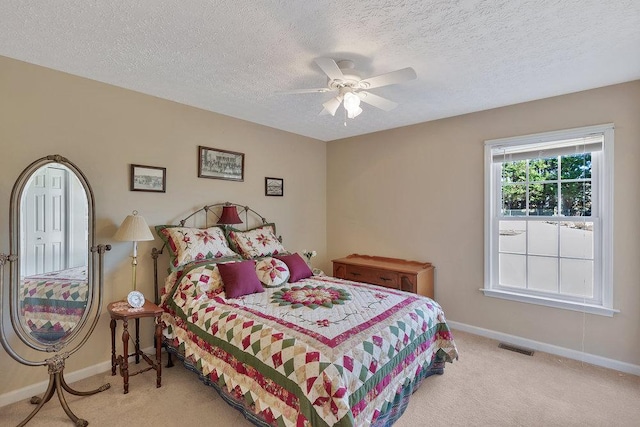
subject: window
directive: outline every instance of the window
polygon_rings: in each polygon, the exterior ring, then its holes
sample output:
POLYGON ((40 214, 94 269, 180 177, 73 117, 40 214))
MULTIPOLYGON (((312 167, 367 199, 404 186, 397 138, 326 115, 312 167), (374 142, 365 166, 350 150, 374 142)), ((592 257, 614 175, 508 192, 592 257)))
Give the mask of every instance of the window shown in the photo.
POLYGON ((489 141, 485 141, 485 295, 611 316, 615 311, 612 306, 612 268, 613 156, 613 125, 609 124, 489 141))

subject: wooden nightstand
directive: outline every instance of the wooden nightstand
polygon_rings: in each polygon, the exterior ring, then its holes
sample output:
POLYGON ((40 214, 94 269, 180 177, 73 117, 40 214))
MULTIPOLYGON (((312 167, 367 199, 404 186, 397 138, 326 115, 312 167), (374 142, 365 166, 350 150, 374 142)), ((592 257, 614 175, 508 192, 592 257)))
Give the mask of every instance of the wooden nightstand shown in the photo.
POLYGON ((364 255, 353 254, 344 258, 332 260, 333 264, 333 277, 363 282, 419 294, 434 299, 434 268, 431 263, 364 255))
POLYGON ((143 307, 137 308, 133 308, 125 301, 118 301, 108 305, 107 309, 111 317, 110 327, 111 331, 112 357, 112 375, 116 375, 116 367, 119 366, 121 375, 124 379, 124 394, 127 394, 129 390, 129 377, 153 369, 157 371, 157 383, 156 387, 161 387, 161 339, 162 331, 160 321, 160 317, 163 311, 160 307, 146 300, 143 307), (145 317, 151 317, 155 318, 155 344, 156 358, 155 362, 140 350, 139 337, 139 319, 145 317), (115 332, 117 320, 122 320, 123 324, 122 343, 123 341, 123 354, 116 357, 115 350, 115 332), (130 335, 128 329, 128 321, 135 318, 135 351, 131 354, 128 353, 128 346, 130 335), (129 365, 128 360, 130 356, 135 356, 135 363, 138 364, 140 360, 140 355, 150 366, 139 370, 133 373, 129 373, 129 365))

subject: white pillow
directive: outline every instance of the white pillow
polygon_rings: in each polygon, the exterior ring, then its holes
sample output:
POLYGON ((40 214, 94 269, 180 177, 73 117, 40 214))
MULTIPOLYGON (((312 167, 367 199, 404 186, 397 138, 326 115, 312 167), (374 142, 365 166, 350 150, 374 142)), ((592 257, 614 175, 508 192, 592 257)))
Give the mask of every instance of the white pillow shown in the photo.
POLYGON ((175 270, 191 262, 207 259, 220 259, 238 256, 229 246, 223 231, 220 227, 212 227, 205 229, 181 227, 163 226, 157 226, 156 228, 160 237, 166 242, 171 256, 171 267, 175 270))
POLYGON ((287 252, 275 234, 275 228, 273 224, 265 224, 265 225, 246 231, 241 231, 233 229, 228 231, 229 239, 235 247, 236 251, 246 259, 252 259, 286 253, 287 252))

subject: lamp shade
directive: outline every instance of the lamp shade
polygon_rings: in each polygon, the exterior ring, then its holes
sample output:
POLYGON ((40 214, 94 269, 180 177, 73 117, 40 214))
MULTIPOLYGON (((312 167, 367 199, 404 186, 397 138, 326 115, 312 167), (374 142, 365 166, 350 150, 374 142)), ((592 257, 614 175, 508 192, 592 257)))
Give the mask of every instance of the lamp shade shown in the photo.
POLYGON ((135 242, 140 241, 149 241, 154 239, 144 218, 138 215, 136 210, 132 215, 128 215, 124 220, 114 235, 114 240, 135 242))
POLYGON ((222 207, 222 212, 217 224, 229 225, 230 224, 238 224, 243 223, 239 216, 237 211, 237 207, 234 205, 226 205, 222 207))

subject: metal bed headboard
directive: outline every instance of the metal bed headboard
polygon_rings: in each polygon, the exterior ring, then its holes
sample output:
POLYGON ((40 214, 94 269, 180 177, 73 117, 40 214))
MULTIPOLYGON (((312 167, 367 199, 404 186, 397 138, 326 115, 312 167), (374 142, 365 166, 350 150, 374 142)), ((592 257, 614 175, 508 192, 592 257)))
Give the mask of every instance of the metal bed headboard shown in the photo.
MULTIPOLYGON (((223 202, 204 206, 192 212, 184 218, 178 221, 178 226, 190 226, 200 228, 207 228, 216 225, 221 216, 222 208, 226 206, 235 206, 241 220, 244 215, 244 229, 247 230, 263 224, 268 224, 267 220, 257 212, 248 206, 236 203, 228 202, 223 202)), ((163 254, 166 244, 165 242, 160 249, 152 248, 151 255, 154 261, 154 289, 155 303, 159 304, 158 259, 159 256, 163 254)), ((281 235, 277 238, 282 241, 281 235)))

